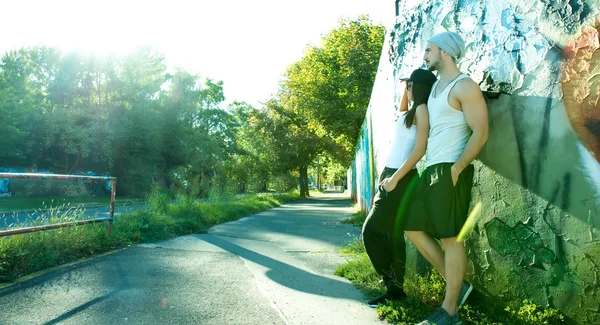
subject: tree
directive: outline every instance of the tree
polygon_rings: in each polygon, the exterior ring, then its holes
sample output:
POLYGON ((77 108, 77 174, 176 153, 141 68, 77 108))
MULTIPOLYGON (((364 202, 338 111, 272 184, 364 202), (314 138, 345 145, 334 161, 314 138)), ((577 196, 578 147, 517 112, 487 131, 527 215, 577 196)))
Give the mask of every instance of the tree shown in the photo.
POLYGON ((302 59, 289 67, 282 83, 281 103, 296 114, 305 116, 307 120, 306 126, 328 143, 323 147, 340 163, 347 166, 353 158, 356 143, 368 105, 376 74, 384 37, 384 27, 372 24, 367 17, 362 16, 355 20, 341 19, 338 27, 323 37, 321 47, 311 46, 307 48, 302 59))
POLYGON ((268 117, 265 112, 257 109, 245 102, 234 102, 228 106, 228 110, 236 120, 238 126, 235 138, 238 150, 230 163, 228 178, 235 182, 240 192, 244 192, 250 189, 260 192, 266 191, 269 180, 274 171, 272 157, 273 157, 272 146, 269 138, 265 129, 268 117))
POLYGON ((308 187, 308 167, 312 160, 322 149, 323 143, 322 139, 307 127, 308 121, 307 116, 298 114, 288 106, 286 107, 279 99, 273 98, 266 102, 265 107, 265 111, 269 118, 265 120, 264 130, 268 134, 272 148, 273 156, 273 163, 279 173, 284 173, 293 170, 297 170, 299 174, 300 195, 303 197, 309 196, 308 187))
MULTIPOLYGON (((317 155, 326 152, 339 164, 349 159, 368 101, 376 62, 381 45, 381 28, 371 24, 363 17, 355 21, 342 20, 339 27, 324 37, 322 47, 310 47, 301 61, 289 67, 277 95, 258 109, 244 103, 235 103, 226 110, 221 108, 224 101, 223 83, 181 71, 168 74, 165 57, 150 48, 139 48, 123 58, 112 56, 100 57, 77 52, 62 53, 54 48, 38 47, 15 50, 4 55, 0 61, 0 131, 4 139, 0 143, 0 166, 46 169, 59 173, 71 173, 85 171, 107 172, 119 178, 118 191, 121 195, 143 196, 152 184, 181 186, 188 195, 205 196, 211 185, 227 186, 233 184, 242 192, 251 187, 259 191, 267 190, 267 184, 278 183, 280 189, 287 188, 291 174, 298 176, 302 195, 308 196, 308 169, 317 155)), ((323 165, 322 171, 329 177, 328 167, 323 165)))

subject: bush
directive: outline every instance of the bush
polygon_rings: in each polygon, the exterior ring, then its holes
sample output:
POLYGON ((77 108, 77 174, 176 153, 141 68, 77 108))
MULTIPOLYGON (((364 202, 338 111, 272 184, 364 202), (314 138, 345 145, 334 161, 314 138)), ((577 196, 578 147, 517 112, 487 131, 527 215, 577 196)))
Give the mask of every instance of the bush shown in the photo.
POLYGON ((168 191, 162 190, 156 186, 153 186, 149 193, 147 194, 146 199, 147 204, 150 211, 157 214, 163 214, 167 212, 167 209, 171 201, 170 195, 169 195, 168 191))
POLYGON ((294 173, 288 173, 290 174, 279 175, 274 177, 272 181, 271 186, 275 191, 280 192, 285 192, 297 187, 298 183, 298 176, 293 174, 294 173))
POLYGON ((235 200, 236 195, 238 190, 232 186, 223 184, 214 184, 212 188, 208 192, 208 200, 212 202, 216 202, 231 201, 235 200))

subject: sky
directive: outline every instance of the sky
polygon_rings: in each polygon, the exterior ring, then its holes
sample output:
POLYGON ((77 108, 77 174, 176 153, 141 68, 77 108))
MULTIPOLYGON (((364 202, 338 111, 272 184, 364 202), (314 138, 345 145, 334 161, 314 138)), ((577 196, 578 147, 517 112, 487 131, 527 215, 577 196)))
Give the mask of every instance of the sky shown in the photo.
POLYGON ((114 0, 51 0, 19 0, 2 4, 3 13, 0 22, 0 55, 10 50, 37 45, 53 46, 65 51, 80 50, 87 53, 124 55, 138 46, 152 46, 165 55, 170 69, 179 68, 200 76, 223 81, 226 103, 238 100, 258 106, 276 92, 281 78, 287 67, 301 58, 307 45, 319 45, 321 37, 337 26, 340 17, 354 19, 363 14, 368 14, 374 22, 386 25, 393 20, 395 13, 394 0, 306 0, 302 1, 280 0, 210 0, 183 1, 179 0, 160 1, 114 0))

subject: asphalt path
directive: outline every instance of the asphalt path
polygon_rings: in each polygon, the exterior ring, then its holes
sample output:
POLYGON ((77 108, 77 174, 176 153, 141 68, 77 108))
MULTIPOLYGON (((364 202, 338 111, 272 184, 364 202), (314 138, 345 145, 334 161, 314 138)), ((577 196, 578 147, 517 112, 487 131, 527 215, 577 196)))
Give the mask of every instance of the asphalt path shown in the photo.
POLYGON ((356 240, 360 233, 359 228, 339 223, 353 212, 350 199, 339 194, 324 194, 309 200, 299 201, 211 228, 208 234, 193 234, 162 242, 143 244, 56 269, 37 276, 21 280, 0 289, 0 324, 225 324, 380 324, 375 311, 366 305, 366 298, 348 281, 333 274, 337 266, 346 260, 336 251, 340 246, 356 240))

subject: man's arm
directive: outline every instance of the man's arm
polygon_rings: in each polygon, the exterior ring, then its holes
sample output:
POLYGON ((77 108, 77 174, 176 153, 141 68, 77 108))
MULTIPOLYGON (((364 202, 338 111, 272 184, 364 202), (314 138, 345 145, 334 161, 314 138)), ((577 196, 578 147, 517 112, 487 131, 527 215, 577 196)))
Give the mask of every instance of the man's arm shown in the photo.
POLYGON ((488 139, 489 127, 487 106, 482 93, 478 85, 473 80, 466 80, 460 83, 456 89, 457 97, 460 103, 467 122, 472 131, 472 135, 468 141, 466 146, 461 155, 452 167, 452 178, 455 185, 459 175, 477 156, 488 139))

